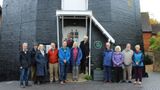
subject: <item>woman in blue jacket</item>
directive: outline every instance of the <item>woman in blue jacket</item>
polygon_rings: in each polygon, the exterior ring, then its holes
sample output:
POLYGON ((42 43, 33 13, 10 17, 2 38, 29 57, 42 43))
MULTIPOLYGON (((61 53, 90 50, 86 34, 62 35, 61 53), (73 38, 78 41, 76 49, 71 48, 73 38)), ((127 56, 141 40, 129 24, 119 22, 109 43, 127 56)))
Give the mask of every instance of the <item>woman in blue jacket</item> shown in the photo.
POLYGON ((70 50, 67 46, 67 42, 65 41, 63 41, 63 48, 62 46, 59 50, 58 56, 59 54, 60 71, 60 83, 63 84, 66 82, 67 74, 67 69, 68 65, 70 62, 69 63, 70 55, 70 50))
POLYGON ((82 57, 82 53, 81 49, 77 46, 77 42, 75 42, 74 41, 73 46, 71 50, 71 58, 70 58, 72 66, 72 75, 73 77, 72 78, 74 82, 75 80, 78 81, 79 67, 79 66, 81 62, 82 57))
POLYGON ((112 58, 113 50, 110 49, 110 44, 108 41, 106 44, 106 48, 104 52, 103 53, 103 59, 104 73, 104 82, 111 82, 111 74, 112 62, 112 58))
POLYGON ((142 81, 142 72, 144 64, 143 61, 143 54, 140 49, 140 45, 136 45, 135 48, 136 50, 133 55, 133 66, 135 66, 135 73, 134 71, 135 75, 135 80, 134 84, 136 84, 141 85, 142 81), (138 80, 139 80, 139 81, 138 82, 138 80))

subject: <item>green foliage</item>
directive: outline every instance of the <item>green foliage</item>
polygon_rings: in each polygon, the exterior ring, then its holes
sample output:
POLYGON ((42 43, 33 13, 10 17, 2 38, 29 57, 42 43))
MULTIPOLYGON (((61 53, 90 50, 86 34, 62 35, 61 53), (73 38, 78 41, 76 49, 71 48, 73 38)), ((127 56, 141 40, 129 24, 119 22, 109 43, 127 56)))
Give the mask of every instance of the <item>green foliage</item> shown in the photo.
POLYGON ((92 80, 92 76, 86 75, 84 78, 87 80, 92 80))
POLYGON ((159 53, 160 49, 160 31, 158 34, 157 32, 157 37, 152 37, 150 40, 150 49, 154 51, 158 51, 159 53))

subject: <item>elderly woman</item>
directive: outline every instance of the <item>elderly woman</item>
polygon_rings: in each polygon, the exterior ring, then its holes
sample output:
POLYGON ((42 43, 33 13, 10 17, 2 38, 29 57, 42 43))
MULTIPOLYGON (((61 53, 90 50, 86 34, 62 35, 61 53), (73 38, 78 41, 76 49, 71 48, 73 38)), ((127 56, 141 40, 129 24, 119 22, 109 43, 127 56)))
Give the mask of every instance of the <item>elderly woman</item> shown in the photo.
POLYGON ((47 73, 47 58, 45 54, 44 47, 44 45, 43 44, 39 44, 38 48, 38 52, 37 50, 35 58, 36 60, 36 68, 37 66, 36 70, 37 68, 36 72, 37 80, 39 85, 43 80, 44 78, 47 73))
POLYGON ((74 41, 73 46, 71 50, 71 56, 70 60, 72 65, 72 69, 73 79, 72 77, 73 81, 76 81, 74 80, 78 81, 79 67, 79 66, 81 62, 82 57, 82 53, 81 49, 77 46, 77 42, 75 42, 74 41))
POLYGON ((116 46, 115 48, 115 52, 113 54, 112 59, 113 65, 115 72, 115 76, 116 82, 120 82, 121 78, 122 74, 121 76, 122 72, 122 69, 124 57, 121 51, 121 47, 120 46, 116 46))
POLYGON ((144 65, 143 60, 143 54, 140 49, 140 45, 136 45, 135 48, 136 51, 134 52, 133 57, 133 65, 135 68, 135 72, 134 70, 135 76, 135 80, 134 84, 138 84, 141 85, 142 81, 142 70, 144 65))

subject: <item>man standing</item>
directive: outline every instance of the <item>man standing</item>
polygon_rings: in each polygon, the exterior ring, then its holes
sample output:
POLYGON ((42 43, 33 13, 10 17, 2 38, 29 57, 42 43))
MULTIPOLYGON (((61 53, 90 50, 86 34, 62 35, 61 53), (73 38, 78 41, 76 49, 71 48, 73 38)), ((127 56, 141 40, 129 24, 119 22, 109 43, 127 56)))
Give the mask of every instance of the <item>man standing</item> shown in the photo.
POLYGON ((73 45, 74 42, 72 38, 71 39, 71 34, 70 32, 67 36, 67 47, 69 47, 71 49, 73 45))
POLYGON ((19 58, 20 64, 20 87, 25 88, 25 86, 28 86, 28 79, 30 70, 31 62, 31 56, 29 51, 28 50, 28 44, 27 43, 23 43, 22 46, 22 51, 20 51, 19 56, 20 54, 19 58))
POLYGON ((58 49, 56 48, 56 44, 52 42, 51 44, 51 48, 48 52, 49 66, 50 79, 50 83, 52 83, 54 81, 58 81, 59 80, 58 75, 58 49))
POLYGON ((133 50, 131 50, 131 44, 128 43, 126 46, 126 47, 122 52, 124 56, 124 61, 123 74, 123 79, 124 81, 122 82, 126 82, 127 79, 128 83, 131 83, 132 75, 132 62, 133 50))
POLYGON ((36 82, 36 62, 35 57, 38 46, 35 42, 34 45, 34 46, 31 52, 31 79, 35 85, 36 82))
POLYGON ((84 36, 84 40, 80 43, 80 47, 82 51, 82 56, 83 56, 81 61, 80 68, 81 73, 85 73, 84 74, 89 71, 87 70, 89 65, 89 46, 88 37, 86 36, 84 36))
POLYGON ((67 76, 67 69, 69 62, 70 64, 69 58, 70 60, 70 50, 67 46, 67 42, 65 41, 63 41, 63 48, 62 46, 59 50, 58 56, 59 55, 60 69, 60 83, 63 84, 66 82, 67 76))
POLYGON ((112 64, 112 60, 113 50, 110 49, 110 44, 111 43, 107 42, 105 47, 106 47, 104 52, 103 53, 103 60, 104 74, 104 82, 111 82, 111 72, 112 64))

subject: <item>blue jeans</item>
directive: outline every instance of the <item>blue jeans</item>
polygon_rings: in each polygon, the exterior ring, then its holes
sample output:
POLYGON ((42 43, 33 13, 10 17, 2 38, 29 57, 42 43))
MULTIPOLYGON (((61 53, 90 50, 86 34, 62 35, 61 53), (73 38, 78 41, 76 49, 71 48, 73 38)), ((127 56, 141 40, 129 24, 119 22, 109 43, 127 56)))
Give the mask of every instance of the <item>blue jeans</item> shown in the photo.
POLYGON ((67 73, 68 69, 67 71, 68 67, 68 64, 61 64, 60 62, 60 81, 65 81, 67 77, 67 73))
POLYGON ((104 81, 108 81, 107 82, 111 81, 111 67, 109 66, 104 66, 104 81))
POLYGON ((26 85, 24 86, 28 85, 28 82, 30 70, 29 68, 23 68, 21 69, 20 70, 20 85, 26 85))

